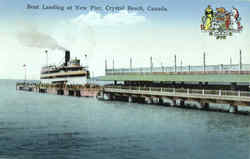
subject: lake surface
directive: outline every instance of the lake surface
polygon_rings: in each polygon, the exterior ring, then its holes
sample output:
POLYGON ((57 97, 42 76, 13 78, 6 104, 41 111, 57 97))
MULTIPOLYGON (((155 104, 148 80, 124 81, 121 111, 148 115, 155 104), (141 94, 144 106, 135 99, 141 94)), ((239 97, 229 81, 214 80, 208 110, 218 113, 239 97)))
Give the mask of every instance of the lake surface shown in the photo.
POLYGON ((236 115, 228 113, 212 112, 150 105, 121 102, 99 101, 94 98, 83 98, 60 96, 17 91, 15 89, 15 81, 7 80, 0 80, 0 158, 13 159, 98 159, 210 159, 221 158, 230 159, 250 159, 250 116, 242 115, 236 115))

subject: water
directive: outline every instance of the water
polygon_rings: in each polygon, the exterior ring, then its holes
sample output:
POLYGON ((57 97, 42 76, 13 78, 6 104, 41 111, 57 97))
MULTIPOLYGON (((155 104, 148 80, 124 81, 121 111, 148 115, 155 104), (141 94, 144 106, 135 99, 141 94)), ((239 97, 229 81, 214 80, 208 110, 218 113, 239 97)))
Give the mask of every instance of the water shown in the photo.
POLYGON ((82 98, 70 97, 15 91, 15 81, 0 80, 0 158, 13 159, 80 159, 84 158, 89 159, 161 159, 169 158, 174 159, 208 159, 215 158, 238 159, 250 159, 250 116, 236 115, 227 113, 211 112, 173 108, 139 104, 131 104, 123 102, 109 102, 101 101, 91 98, 82 98))

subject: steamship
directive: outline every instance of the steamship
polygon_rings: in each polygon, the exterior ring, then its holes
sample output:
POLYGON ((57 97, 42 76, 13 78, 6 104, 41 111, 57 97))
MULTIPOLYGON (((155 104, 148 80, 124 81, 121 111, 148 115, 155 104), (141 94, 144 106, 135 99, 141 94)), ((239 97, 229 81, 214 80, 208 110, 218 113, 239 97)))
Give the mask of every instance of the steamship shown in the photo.
POLYGON ((86 67, 81 66, 80 61, 81 60, 76 58, 71 60, 70 57, 70 51, 66 50, 65 53, 65 59, 64 63, 58 66, 55 65, 43 66, 40 75, 40 79, 42 83, 47 84, 59 84, 57 83, 64 84, 81 85, 85 85, 87 83, 87 79, 89 79, 89 72, 86 65, 86 67))

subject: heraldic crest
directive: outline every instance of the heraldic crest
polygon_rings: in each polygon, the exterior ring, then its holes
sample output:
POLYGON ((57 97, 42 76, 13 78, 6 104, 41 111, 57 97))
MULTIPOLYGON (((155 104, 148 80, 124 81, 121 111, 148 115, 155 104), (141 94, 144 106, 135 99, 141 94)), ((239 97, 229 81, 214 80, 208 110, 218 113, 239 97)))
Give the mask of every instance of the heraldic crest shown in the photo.
POLYGON ((238 9, 234 7, 229 11, 222 7, 218 8, 214 11, 209 4, 208 6, 205 10, 205 14, 206 15, 202 16, 202 21, 201 28, 202 32, 208 32, 210 36, 215 36, 217 40, 218 39, 225 39, 229 36, 232 36, 234 32, 235 33, 239 33, 243 30, 243 26, 241 24, 241 18, 239 14, 239 10, 238 9))

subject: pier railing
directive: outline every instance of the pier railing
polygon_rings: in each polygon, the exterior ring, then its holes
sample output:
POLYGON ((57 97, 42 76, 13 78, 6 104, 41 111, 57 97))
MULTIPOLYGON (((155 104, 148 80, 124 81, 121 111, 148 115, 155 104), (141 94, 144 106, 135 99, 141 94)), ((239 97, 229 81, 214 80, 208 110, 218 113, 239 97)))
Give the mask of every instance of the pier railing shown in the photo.
POLYGON ((226 72, 231 73, 240 71, 245 72, 250 72, 250 64, 242 64, 241 66, 238 64, 228 64, 226 65, 222 64, 218 64, 220 65, 216 65, 196 66, 176 66, 171 66, 151 67, 144 67, 130 68, 126 68, 106 69, 106 75, 126 74, 136 74, 141 73, 139 74, 156 73, 172 73, 179 72, 177 73, 201 72, 226 72))
POLYGON ((172 88, 154 87, 143 87, 125 86, 105 86, 105 88, 117 89, 126 90, 133 90, 138 92, 142 91, 157 92, 164 92, 173 94, 180 93, 187 95, 194 95, 213 96, 224 96, 241 97, 248 97, 250 100, 250 92, 246 91, 242 91, 226 90, 216 90, 198 89, 192 89, 176 88, 172 88))

